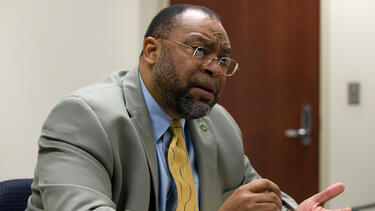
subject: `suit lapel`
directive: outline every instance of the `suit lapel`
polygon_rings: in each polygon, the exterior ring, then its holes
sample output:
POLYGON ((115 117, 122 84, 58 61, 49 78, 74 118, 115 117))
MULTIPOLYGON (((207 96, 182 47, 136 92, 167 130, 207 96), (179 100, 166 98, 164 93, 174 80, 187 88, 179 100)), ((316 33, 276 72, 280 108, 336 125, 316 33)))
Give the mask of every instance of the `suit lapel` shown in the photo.
MULTIPOLYGON (((217 210, 222 201, 221 191, 219 185, 217 182, 217 151, 216 138, 212 126, 213 125, 210 119, 205 117, 199 119, 188 121, 188 126, 190 131, 198 168, 200 184, 200 211, 213 210, 217 210), (200 125, 204 123, 207 127, 207 130, 203 130, 200 125)), ((155 199, 155 208, 158 209, 158 166, 153 131, 151 121, 141 88, 138 73, 138 66, 128 72, 123 79, 123 87, 127 110, 132 119, 137 130, 145 152, 151 174, 155 199)))
POLYGON ((138 66, 128 72, 125 76, 123 82, 123 87, 127 110, 132 119, 137 130, 145 152, 151 174, 155 199, 155 208, 158 209, 158 167, 157 158, 154 139, 152 126, 151 121, 147 107, 145 102, 140 83, 140 79, 138 75, 138 66))
POLYGON ((222 201, 220 188, 216 181, 217 181, 217 147, 215 139, 215 135, 210 127, 212 125, 210 119, 206 117, 198 119, 187 122, 191 133, 192 142, 194 146, 194 150, 197 162, 199 175, 200 185, 200 211, 211 210, 217 210, 222 201), (205 124, 207 128, 204 127, 205 124))

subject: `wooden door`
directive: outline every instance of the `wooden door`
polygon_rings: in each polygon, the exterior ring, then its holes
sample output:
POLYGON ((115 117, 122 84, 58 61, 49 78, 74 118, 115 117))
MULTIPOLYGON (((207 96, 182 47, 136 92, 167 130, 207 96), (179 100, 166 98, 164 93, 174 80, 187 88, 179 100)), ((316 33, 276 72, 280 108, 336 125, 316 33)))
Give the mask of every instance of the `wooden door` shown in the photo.
POLYGON ((239 61, 240 69, 236 74, 228 79, 223 98, 220 102, 233 116, 242 130, 245 150, 255 168, 262 177, 267 178, 278 184, 283 191, 289 194, 299 202, 314 194, 318 191, 318 133, 319 129, 318 120, 318 93, 319 63, 318 59, 319 51, 319 0, 219 0, 172 0, 171 4, 182 3, 199 4, 207 7, 217 12, 221 17, 230 39, 233 50, 232 58, 239 61), (307 147, 302 146, 299 138, 286 138, 284 134, 286 129, 295 129, 300 128, 301 110, 303 106, 309 104, 312 109, 312 124, 311 145, 307 147))

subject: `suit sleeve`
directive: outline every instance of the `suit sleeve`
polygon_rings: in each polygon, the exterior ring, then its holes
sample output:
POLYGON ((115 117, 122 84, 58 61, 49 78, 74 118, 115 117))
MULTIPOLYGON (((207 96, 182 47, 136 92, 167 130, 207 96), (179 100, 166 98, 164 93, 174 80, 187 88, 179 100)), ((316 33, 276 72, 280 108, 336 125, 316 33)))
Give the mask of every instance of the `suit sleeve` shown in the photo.
POLYGON ((105 131, 95 113, 88 103, 82 99, 77 97, 66 97, 51 111, 42 129, 39 141, 39 148, 37 166, 35 172, 35 178, 32 187, 32 196, 29 198, 27 210, 46 210, 50 211, 59 210, 72 210, 79 211, 83 210, 112 211, 116 209, 115 203, 111 200, 112 194, 112 186, 111 181, 113 170, 113 154, 111 146, 105 131))

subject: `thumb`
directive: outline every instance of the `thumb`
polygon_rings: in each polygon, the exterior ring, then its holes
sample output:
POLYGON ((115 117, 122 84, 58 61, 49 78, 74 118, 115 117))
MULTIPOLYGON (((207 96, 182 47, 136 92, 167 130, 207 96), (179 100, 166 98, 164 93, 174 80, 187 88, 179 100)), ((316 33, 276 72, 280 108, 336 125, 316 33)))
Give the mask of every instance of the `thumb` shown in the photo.
POLYGON ((310 198, 313 201, 320 204, 323 204, 328 201, 334 198, 340 194, 344 191, 345 187, 343 183, 336 183, 328 187, 319 193, 318 193, 310 198))

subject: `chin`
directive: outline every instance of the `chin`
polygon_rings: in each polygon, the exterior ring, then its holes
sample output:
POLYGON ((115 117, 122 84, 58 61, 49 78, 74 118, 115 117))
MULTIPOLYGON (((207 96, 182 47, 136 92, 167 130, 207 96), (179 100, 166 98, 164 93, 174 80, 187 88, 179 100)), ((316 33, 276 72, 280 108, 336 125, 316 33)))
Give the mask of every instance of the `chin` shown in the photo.
POLYGON ((185 112, 183 113, 187 114, 185 116, 186 119, 195 119, 200 118, 207 115, 211 110, 215 103, 213 105, 202 102, 195 102, 194 105, 186 105, 185 110, 184 108, 185 112))

